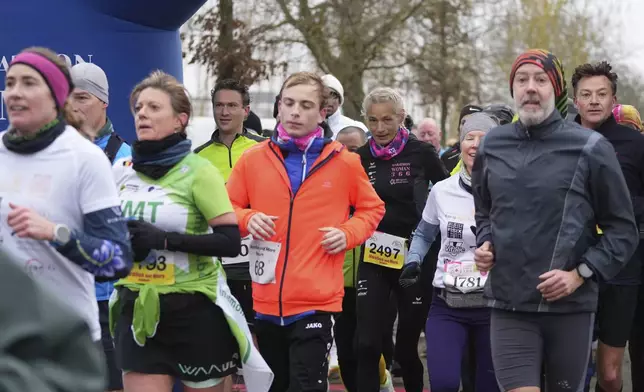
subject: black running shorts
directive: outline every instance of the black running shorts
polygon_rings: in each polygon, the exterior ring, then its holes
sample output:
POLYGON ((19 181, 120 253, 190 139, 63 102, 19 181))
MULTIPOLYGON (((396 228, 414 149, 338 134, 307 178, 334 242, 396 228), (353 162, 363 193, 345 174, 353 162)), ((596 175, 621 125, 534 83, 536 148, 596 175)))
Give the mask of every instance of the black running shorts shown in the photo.
POLYGON ((160 295, 160 321, 155 335, 147 339, 143 347, 139 346, 133 338, 131 329, 133 306, 137 294, 129 290, 120 288, 119 293, 125 301, 116 326, 115 335, 118 361, 124 372, 134 372, 146 374, 163 374, 172 376, 191 383, 201 383, 212 380, 211 385, 215 385, 221 379, 236 372, 240 364, 238 344, 231 332, 222 310, 205 296, 200 294, 170 294, 160 295))

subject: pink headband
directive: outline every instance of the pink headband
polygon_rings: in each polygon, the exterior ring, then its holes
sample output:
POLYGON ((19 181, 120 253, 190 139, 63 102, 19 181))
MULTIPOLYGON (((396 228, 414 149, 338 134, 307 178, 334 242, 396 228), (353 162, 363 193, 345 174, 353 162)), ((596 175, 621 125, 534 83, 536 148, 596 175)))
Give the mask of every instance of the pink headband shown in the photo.
POLYGON ((18 63, 27 65, 38 71, 43 77, 47 83, 54 97, 59 110, 62 110, 69 95, 70 91, 70 82, 58 66, 43 56, 32 52, 22 52, 15 57, 10 64, 10 67, 18 63))

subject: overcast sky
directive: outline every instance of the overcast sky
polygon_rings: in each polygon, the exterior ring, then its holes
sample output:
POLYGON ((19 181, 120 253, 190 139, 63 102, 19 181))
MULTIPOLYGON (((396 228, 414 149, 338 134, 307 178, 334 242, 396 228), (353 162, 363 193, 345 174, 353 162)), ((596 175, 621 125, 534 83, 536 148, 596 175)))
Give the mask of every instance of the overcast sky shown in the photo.
POLYGON ((623 8, 621 12, 622 23, 621 24, 623 30, 621 36, 623 45, 622 50, 628 54, 628 64, 639 70, 643 78, 644 76, 644 0, 623 0, 623 8))

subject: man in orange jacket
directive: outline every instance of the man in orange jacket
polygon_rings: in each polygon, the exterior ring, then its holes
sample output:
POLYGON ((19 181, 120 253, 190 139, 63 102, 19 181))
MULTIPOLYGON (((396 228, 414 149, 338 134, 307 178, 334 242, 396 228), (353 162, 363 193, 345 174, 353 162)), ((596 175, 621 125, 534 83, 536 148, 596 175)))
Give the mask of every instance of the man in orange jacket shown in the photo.
POLYGON ((345 251, 364 243, 373 233, 384 214, 384 205, 369 182, 357 156, 349 152, 339 143, 324 137, 322 128, 317 125, 325 119, 325 88, 321 79, 314 74, 304 72, 291 75, 283 84, 279 104, 280 122, 272 139, 247 150, 235 166, 227 184, 229 195, 237 215, 242 235, 251 234, 254 239, 249 245, 250 274, 253 281, 253 301, 257 320, 255 327, 260 352, 275 374, 271 392, 298 391, 327 391, 328 353, 332 343, 332 315, 341 311, 343 296, 343 264, 345 251), (356 209, 349 220, 349 207, 356 209))

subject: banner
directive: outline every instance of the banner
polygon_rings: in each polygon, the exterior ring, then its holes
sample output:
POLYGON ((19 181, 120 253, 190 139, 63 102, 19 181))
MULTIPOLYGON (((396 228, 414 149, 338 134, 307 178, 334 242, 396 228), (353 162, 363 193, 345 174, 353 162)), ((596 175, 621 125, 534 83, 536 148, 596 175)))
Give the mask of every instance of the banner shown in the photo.
MULTIPOLYGON (((129 108, 129 95, 134 86, 151 72, 159 68, 182 81, 182 52, 178 29, 202 6, 206 0, 21 0, 3 2, 0 14, 0 97, 4 91, 6 71, 11 59, 23 49, 32 46, 43 46, 53 50, 71 66, 81 62, 95 63, 103 69, 108 77, 110 93, 108 112, 116 131, 130 143, 135 139, 133 116, 129 108)), ((3 100, 0 106, 0 131, 9 127, 6 108, 3 100)))

